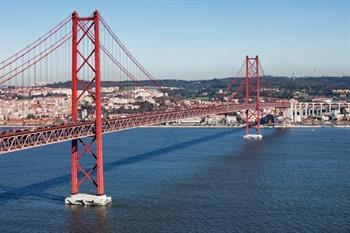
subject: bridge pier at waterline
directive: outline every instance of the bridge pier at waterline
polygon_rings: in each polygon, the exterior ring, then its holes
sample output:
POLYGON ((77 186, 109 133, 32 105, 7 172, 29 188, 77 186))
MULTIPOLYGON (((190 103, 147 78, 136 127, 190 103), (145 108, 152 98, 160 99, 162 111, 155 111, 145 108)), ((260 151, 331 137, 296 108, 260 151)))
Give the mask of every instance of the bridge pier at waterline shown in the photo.
POLYGON ((65 204, 68 205, 77 205, 96 206, 103 206, 111 203, 112 202, 112 198, 105 195, 106 194, 100 195, 94 195, 82 193, 76 193, 78 194, 73 194, 69 197, 66 197, 65 200, 65 204))
POLYGON ((262 140, 263 138, 262 134, 247 134, 243 136, 243 139, 246 140, 262 140))

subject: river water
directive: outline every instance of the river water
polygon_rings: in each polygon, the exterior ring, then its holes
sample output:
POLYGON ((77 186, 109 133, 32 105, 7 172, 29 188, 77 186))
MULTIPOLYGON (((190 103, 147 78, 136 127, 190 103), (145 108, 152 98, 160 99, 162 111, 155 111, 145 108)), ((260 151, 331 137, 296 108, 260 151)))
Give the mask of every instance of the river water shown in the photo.
MULTIPOLYGON (((197 128, 138 128, 104 136, 105 188, 106 194, 112 197, 113 203, 107 207, 70 207, 64 205, 64 198, 70 193, 70 143, 64 143, 8 154, 0 157, 0 232, 177 232, 350 232, 350 129, 333 128, 281 129, 263 129, 264 139, 258 142, 243 142, 243 129, 197 128)), ((87 183, 82 186, 82 191, 93 192, 92 186, 87 183)))

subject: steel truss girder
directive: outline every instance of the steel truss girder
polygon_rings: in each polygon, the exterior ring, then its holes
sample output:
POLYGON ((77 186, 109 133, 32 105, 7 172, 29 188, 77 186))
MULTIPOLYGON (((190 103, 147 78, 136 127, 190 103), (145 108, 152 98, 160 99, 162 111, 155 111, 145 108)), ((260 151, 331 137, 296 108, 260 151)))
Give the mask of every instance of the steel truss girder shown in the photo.
MULTIPOLYGON (((51 128, 35 129, 30 131, 14 133, 7 132, 0 136, 0 154, 2 154, 52 144, 82 138, 90 137, 95 135, 96 130, 94 121, 90 121, 83 123, 73 123, 49 127, 51 128)), ((197 117, 234 112, 247 110, 248 109, 255 109, 255 104, 228 104, 226 105, 212 106, 175 111, 149 113, 141 114, 136 114, 128 117, 111 120, 104 120, 102 123, 102 133, 109 133, 125 129, 133 128, 141 126, 158 124, 193 117, 197 117)), ((261 108, 290 108, 290 103, 288 102, 265 103, 267 102, 259 104, 261 108)))

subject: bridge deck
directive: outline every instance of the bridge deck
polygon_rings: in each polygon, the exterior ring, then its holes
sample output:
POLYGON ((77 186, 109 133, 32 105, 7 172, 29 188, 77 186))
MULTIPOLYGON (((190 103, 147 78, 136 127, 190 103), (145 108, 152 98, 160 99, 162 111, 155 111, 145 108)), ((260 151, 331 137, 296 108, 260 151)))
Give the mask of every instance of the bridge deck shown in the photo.
MULTIPOLYGON (((92 136, 95 134, 95 124, 92 120, 88 122, 74 123, 59 125, 46 128, 39 128, 31 130, 18 132, 4 132, 0 137, 0 154, 32 148, 71 140, 81 138, 92 136)), ((102 127, 103 133, 108 133, 141 126, 158 124, 192 117, 196 117, 233 112, 242 111, 255 108, 255 104, 229 104, 225 105, 211 106, 206 107, 194 108, 185 110, 157 112, 133 115, 125 118, 120 118, 112 120, 104 120, 102 127)), ((288 102, 284 102, 266 103, 261 103, 261 108, 288 108, 291 104, 288 102)))

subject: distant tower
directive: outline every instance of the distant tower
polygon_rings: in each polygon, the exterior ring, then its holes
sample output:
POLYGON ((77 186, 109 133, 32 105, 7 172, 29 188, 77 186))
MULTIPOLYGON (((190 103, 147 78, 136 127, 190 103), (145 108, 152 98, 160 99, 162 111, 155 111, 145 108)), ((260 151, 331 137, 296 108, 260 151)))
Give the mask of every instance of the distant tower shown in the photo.
POLYGON ((258 140, 262 139, 261 131, 260 126, 261 113, 260 106, 260 78, 259 69, 260 65, 258 55, 254 58, 249 58, 251 57, 246 56, 245 63, 246 72, 245 81, 245 88, 246 86, 245 95, 246 93, 245 100, 246 104, 250 104, 255 103, 255 110, 246 110, 246 123, 245 134, 243 138, 247 140, 258 140), (255 129, 255 133, 250 133, 250 131, 253 127, 255 129), (251 84, 254 84, 253 88, 251 88, 251 84))

